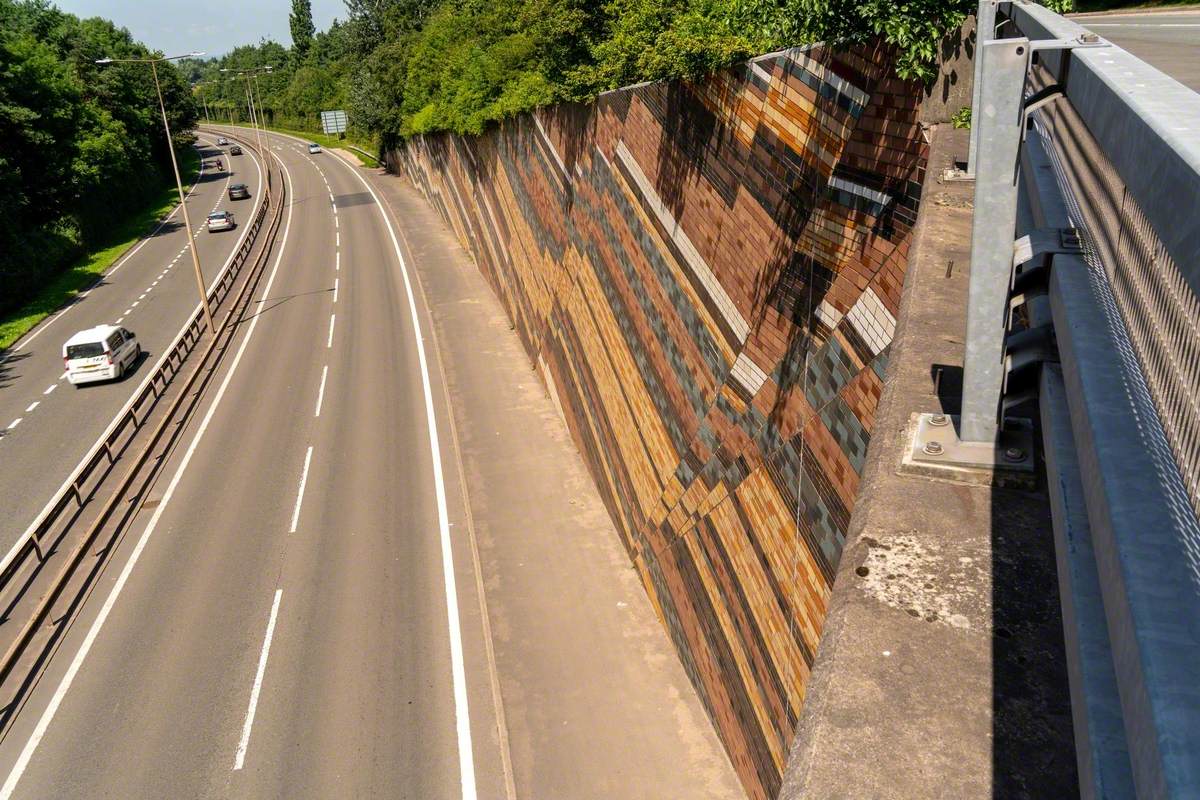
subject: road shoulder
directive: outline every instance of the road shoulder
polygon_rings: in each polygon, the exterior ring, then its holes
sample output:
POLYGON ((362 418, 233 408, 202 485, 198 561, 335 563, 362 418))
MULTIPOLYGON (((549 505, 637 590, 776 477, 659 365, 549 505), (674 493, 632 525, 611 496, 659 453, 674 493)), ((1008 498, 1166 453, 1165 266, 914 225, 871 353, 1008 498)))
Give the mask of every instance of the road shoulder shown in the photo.
POLYGON ((641 586, 563 422, 529 362, 498 301, 470 259, 408 182, 378 170, 360 170, 383 196, 403 233, 432 315, 454 419, 472 526, 479 555, 517 797, 730 798, 743 796, 736 775, 641 586))

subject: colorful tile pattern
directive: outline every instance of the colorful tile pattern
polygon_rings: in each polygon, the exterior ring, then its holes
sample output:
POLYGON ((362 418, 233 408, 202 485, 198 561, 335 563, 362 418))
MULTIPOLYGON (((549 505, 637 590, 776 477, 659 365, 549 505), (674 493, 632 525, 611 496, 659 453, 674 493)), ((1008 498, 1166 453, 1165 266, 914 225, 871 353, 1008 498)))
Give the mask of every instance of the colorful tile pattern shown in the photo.
POLYGON ((433 136, 414 139, 390 155, 390 168, 407 174, 434 204, 490 281, 561 409, 660 616, 751 797, 775 797, 811 668, 865 458, 896 318, 927 153, 916 119, 917 88, 888 75, 886 51, 868 48, 838 55, 816 46, 763 56, 697 84, 657 83, 607 93, 592 108, 563 107, 517 118, 480 137, 433 136))

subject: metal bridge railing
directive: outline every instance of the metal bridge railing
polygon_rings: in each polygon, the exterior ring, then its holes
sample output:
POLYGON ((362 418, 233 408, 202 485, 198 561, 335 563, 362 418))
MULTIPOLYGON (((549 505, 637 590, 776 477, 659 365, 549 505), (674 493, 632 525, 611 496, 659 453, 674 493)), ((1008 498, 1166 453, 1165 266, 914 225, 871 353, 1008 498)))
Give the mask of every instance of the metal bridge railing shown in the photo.
POLYGON ((1082 27, 1033 2, 982 0, 969 169, 976 181, 962 414, 953 430, 942 415, 921 415, 908 458, 930 467, 1032 471, 1032 424, 1012 416, 1036 397, 1054 525, 1082 796, 1200 798, 1200 387, 1200 95, 1082 27))

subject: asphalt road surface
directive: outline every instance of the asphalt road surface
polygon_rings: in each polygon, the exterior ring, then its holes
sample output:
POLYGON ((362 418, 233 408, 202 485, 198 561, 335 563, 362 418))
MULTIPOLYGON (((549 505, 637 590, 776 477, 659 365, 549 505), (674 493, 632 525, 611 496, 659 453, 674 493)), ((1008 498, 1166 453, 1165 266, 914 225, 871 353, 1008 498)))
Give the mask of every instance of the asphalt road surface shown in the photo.
MULTIPOLYGON (((8 551, 142 383, 144 377, 198 307, 198 293, 182 215, 177 207, 170 217, 133 248, 75 302, 45 320, 0 357, 0 510, 0 555, 8 551), (63 372, 62 345, 75 332, 104 323, 121 324, 137 334, 145 355, 125 380, 72 387, 63 372)), ((234 157, 215 145, 216 136, 200 135, 197 147, 206 166, 188 195, 187 202, 206 285, 211 285, 240 245, 263 193, 264 173, 251 151, 234 157), (232 231, 209 234, 202 226, 208 213, 222 209, 234 211, 238 226, 232 231), (229 201, 226 187, 237 182, 248 184, 251 200, 229 201), (224 170, 215 170, 219 158, 224 170)))
MULTIPOLYGON (((611 528, 596 493, 551 411, 570 469, 556 468, 540 421, 521 436, 498 399, 518 390, 509 366, 471 394, 479 418, 515 440, 487 463, 495 512, 468 503, 435 332, 412 262, 418 257, 449 275, 473 268, 462 254, 450 259, 449 233, 424 237, 411 251, 402 225, 436 226, 427 207, 396 216, 361 172, 329 153, 311 155, 296 140, 271 134, 271 154, 283 167, 289 193, 279 237, 247 318, 158 481, 0 745, 0 800, 11 798, 567 798, 733 798, 740 794, 733 772, 611 528), (510 532, 484 560, 505 565, 482 573, 466 532, 476 524, 510 532), (528 511, 498 489, 527 472, 538 477, 524 488, 547 497, 528 511), (572 516, 577 497, 591 508, 591 531, 572 516), (570 506, 557 480, 572 473, 570 506), (546 514, 556 503, 570 510, 549 523, 546 514), (493 651, 489 617, 500 626, 493 651)), ((524 353, 512 342, 507 362, 493 352, 478 357, 489 367, 511 363, 531 382, 524 353)), ((463 312, 482 301, 455 300, 463 312)))
POLYGON ((1139 13, 1134 12, 1102 15, 1073 15, 1072 20, 1098 34, 1196 91, 1200 91, 1200 10, 1195 11, 1139 13))

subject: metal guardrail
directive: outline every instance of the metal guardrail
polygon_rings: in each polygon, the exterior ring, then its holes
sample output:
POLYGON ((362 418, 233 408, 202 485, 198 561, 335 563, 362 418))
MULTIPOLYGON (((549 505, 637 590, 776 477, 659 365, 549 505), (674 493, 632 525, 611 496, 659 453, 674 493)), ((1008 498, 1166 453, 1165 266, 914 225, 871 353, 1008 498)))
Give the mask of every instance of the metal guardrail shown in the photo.
MULTIPOLYGON (((1083 797, 1200 798, 1200 402, 1200 96, 1101 37, 1031 1, 981 0, 970 162, 976 183, 962 417, 958 432, 965 456, 957 466, 1004 465, 1008 442, 1023 428, 1011 414, 1037 398, 1053 516, 1081 790, 1083 797)), ((912 453, 919 453, 922 431, 917 430, 912 453)))
MULTIPOLYGON (((202 309, 197 308, 155 370, 145 380, 87 456, 0 563, 0 594, 5 605, 3 621, 7 621, 18 600, 9 595, 15 577, 20 576, 32 557, 36 557, 35 571, 41 568, 103 486, 115 466, 133 444, 190 355, 201 342, 205 323, 202 309)), ((230 306, 221 325, 210 338, 200 362, 156 426, 142 451, 112 491, 103 507, 49 586, 45 587, 35 607, 0 659, 0 685, 9 677, 97 537, 172 422, 176 412, 203 371, 203 367, 231 325, 254 281, 248 278, 230 306)), ((260 272, 282 217, 282 184, 273 193, 269 154, 262 154, 267 172, 267 193, 255 216, 250 231, 208 295, 210 306, 220 307, 238 282, 243 266, 259 243, 258 236, 270 209, 274 209, 267 238, 253 271, 260 272)), ((27 593, 32 579, 23 576, 17 589, 18 596, 27 593)), ((257 152, 248 141, 242 144, 257 152)), ((12 709, 6 705, 6 720, 12 709)))

